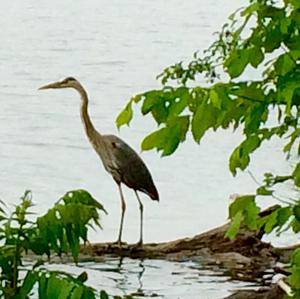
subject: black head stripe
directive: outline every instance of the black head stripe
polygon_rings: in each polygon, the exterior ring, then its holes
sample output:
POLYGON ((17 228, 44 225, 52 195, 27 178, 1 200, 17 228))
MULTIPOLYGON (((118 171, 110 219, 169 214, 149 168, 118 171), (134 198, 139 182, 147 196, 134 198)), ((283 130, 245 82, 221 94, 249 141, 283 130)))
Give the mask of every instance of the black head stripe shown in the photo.
POLYGON ((77 80, 73 77, 68 77, 64 80, 67 81, 75 81, 77 80))

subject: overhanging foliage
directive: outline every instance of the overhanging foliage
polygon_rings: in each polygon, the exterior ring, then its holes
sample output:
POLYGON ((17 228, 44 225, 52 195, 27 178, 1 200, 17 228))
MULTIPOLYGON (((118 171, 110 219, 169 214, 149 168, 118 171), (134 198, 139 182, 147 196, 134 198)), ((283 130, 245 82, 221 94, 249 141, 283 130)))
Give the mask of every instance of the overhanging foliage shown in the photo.
MULTIPOLYGON (((201 55, 195 53, 193 59, 188 63, 181 62, 167 68, 158 76, 162 84, 161 89, 147 91, 130 99, 125 108, 118 116, 116 121, 118 128, 131 122, 133 115, 132 105, 139 104, 143 115, 151 114, 159 128, 146 136, 142 143, 142 150, 156 149, 164 155, 171 155, 185 139, 189 130, 198 144, 209 130, 242 128, 244 140, 233 150, 229 160, 229 169, 235 176, 238 169, 245 170, 250 163, 251 155, 266 141, 276 136, 286 141, 283 150, 289 158, 292 151, 300 155, 299 128, 300 105, 300 0, 250 0, 248 6, 239 10, 230 16, 228 23, 224 25, 215 42, 201 55), (249 69, 257 69, 250 79, 246 79, 249 69), (277 123, 267 123, 271 115, 277 119, 277 123)), ((230 207, 231 227, 227 233, 227 237, 234 238, 242 222, 252 229, 264 228, 267 234, 275 229, 279 232, 284 228, 291 227, 296 234, 300 231, 300 200, 296 198, 280 207, 270 215, 259 221, 256 216, 260 209, 256 203, 257 196, 274 196, 274 186, 290 180, 296 188, 300 187, 300 163, 298 162, 291 173, 283 174, 274 174, 266 173, 264 181, 255 193, 239 197, 230 207)), ((300 295, 300 287, 296 280, 300 281, 299 253, 295 253, 291 265, 292 274, 290 279, 296 295, 300 295)))

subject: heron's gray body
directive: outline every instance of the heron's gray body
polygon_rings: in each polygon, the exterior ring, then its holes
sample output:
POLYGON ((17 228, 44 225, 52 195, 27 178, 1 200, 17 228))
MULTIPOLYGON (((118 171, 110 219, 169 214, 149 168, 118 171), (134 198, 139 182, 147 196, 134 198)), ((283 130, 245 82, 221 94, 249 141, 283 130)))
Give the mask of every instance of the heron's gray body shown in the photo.
POLYGON ((154 200, 159 200, 157 191, 150 173, 146 165, 136 152, 126 143, 121 139, 114 135, 101 135, 101 138, 90 138, 91 143, 101 159, 106 171, 112 175, 117 184, 123 183, 130 188, 145 193, 154 200), (100 148, 102 150, 96 150, 100 148))

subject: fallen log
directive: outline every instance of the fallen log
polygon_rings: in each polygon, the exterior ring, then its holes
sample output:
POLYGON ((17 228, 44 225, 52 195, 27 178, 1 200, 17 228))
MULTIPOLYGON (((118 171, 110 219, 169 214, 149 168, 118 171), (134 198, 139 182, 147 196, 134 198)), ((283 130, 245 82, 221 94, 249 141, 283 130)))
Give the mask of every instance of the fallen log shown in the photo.
MULTIPOLYGON (((191 260, 199 262, 204 267, 217 268, 223 268, 225 274, 230 276, 234 279, 263 283, 263 276, 267 273, 270 277, 276 272, 278 272, 277 261, 288 262, 288 258, 292 251, 297 247, 275 248, 269 243, 263 242, 261 239, 264 233, 263 230, 255 231, 251 231, 245 227, 241 227, 236 238, 232 240, 224 236, 229 227, 229 222, 223 225, 190 238, 184 238, 168 242, 154 243, 148 243, 141 246, 134 244, 128 244, 124 243, 120 246, 115 243, 98 243, 82 245, 78 261, 81 262, 101 262, 108 255, 144 259, 164 259, 176 261, 182 261, 191 260)), ((51 262, 57 263, 67 263, 72 262, 72 257, 63 255, 58 257, 51 257, 51 262)), ((269 215, 276 207, 272 207, 261 212, 261 216, 269 215)), ((30 253, 27 258, 35 258, 30 253)), ((284 269, 278 269, 284 271, 284 269)))
MULTIPOLYGON (((241 280, 262 282, 262 278, 267 269, 271 269, 276 267, 276 262, 280 259, 280 255, 286 255, 284 248, 279 251, 270 244, 262 241, 261 239, 264 233, 263 230, 255 231, 251 231, 243 226, 234 240, 224 237, 230 224, 226 224, 190 238, 184 238, 168 242, 154 243, 150 243, 139 246, 125 243, 120 246, 115 243, 101 243, 89 244, 81 247, 81 255, 79 261, 90 260, 98 261, 106 255, 144 259, 147 258, 157 258, 180 261, 191 260, 197 261, 204 266, 217 266, 225 268, 228 275, 235 279, 241 280)), ((261 212, 261 216, 269 215, 276 207, 275 206, 261 212)))
MULTIPOLYGON (((226 224, 208 231, 189 238, 184 238, 168 242, 154 243, 149 243, 142 246, 138 246, 135 244, 129 244, 125 243, 120 246, 115 243, 97 243, 86 245, 81 247, 81 253, 95 256, 99 256, 108 254, 134 258, 159 258, 176 259, 178 260, 186 258, 198 256, 199 257, 209 254, 217 254, 233 252, 241 255, 245 257, 253 258, 257 257, 261 259, 273 259, 274 257, 273 247, 268 243, 261 241, 263 234, 261 231, 251 231, 245 227, 241 227, 239 232, 235 239, 231 240, 225 236, 230 224, 226 222, 226 224)), ((272 212, 274 208, 269 208, 260 214, 265 215, 272 212)))
POLYGON ((251 258, 259 256, 265 258, 273 257, 272 251, 273 247, 269 244, 261 241, 256 232, 252 232, 244 228, 242 228, 236 238, 232 240, 225 238, 225 234, 230 224, 226 224, 224 225, 204 233, 202 233, 190 238, 184 238, 169 242, 153 243, 148 243, 138 247, 136 244, 123 244, 120 246, 115 243, 98 243, 90 244, 81 248, 81 253, 85 254, 101 256, 102 255, 109 254, 134 258, 163 258, 180 260, 185 258, 205 255, 209 252, 211 254, 216 254, 232 252, 238 253, 246 257, 251 257, 251 258))
POLYGON ((223 299, 282 299, 284 298, 286 294, 281 290, 279 286, 276 285, 272 285, 274 286, 261 288, 257 290, 239 290, 235 292, 231 295, 223 299))

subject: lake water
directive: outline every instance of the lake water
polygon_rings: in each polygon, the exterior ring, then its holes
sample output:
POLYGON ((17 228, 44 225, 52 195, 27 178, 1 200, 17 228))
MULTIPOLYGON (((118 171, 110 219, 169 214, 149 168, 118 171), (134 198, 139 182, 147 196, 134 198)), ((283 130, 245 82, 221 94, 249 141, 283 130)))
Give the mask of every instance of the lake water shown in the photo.
MULTIPOLYGON (((37 213, 45 212, 68 190, 83 188, 88 190, 105 206, 109 213, 102 221, 104 230, 90 233, 91 241, 111 241, 116 239, 119 222, 120 205, 117 187, 111 178, 104 170, 97 156, 89 144, 83 130, 79 115, 79 97, 74 91, 66 90, 37 92, 40 86, 67 76, 73 76, 79 79, 89 92, 90 100, 90 114, 99 132, 117 134, 138 150, 142 137, 156 128, 151 119, 141 117, 138 110, 130 128, 122 128, 119 133, 114 125, 115 118, 130 97, 135 94, 159 86, 154 77, 167 66, 181 60, 188 60, 194 51, 205 49, 214 39, 213 33, 218 30, 229 14, 245 2, 207 0, 190 1, 92 0, 64 1, 2 0, 0 63, 0 99, 1 103, 0 122, 0 198, 12 204, 17 202, 26 188, 32 190, 37 213)), ((207 134, 199 147, 190 137, 172 157, 162 158, 155 151, 142 153, 142 157, 151 171, 159 191, 161 200, 158 205, 142 195, 145 207, 145 241, 165 241, 193 235, 223 223, 226 219, 229 194, 253 192, 257 185, 248 173, 240 174, 233 178, 228 169, 228 156, 241 139, 240 133, 222 132, 207 134)), ((141 283, 147 294, 156 293, 165 298, 194 298, 201 293, 200 298, 220 298, 236 285, 225 277, 214 276, 186 263, 174 263, 159 261, 146 261, 140 265, 138 261, 127 260, 116 278, 96 269, 106 266, 92 265, 89 271, 93 271, 90 282, 109 280, 102 284, 114 293, 129 293, 141 283)), ((258 180, 262 179, 260 174, 267 171, 284 172, 290 170, 291 165, 287 165, 280 150, 280 144, 275 140, 254 155, 250 170, 258 180), (265 159, 272 152, 272 159, 265 159)), ((133 191, 126 189, 127 209, 124 231, 124 241, 133 242, 138 240, 139 218, 138 205, 133 191)))

